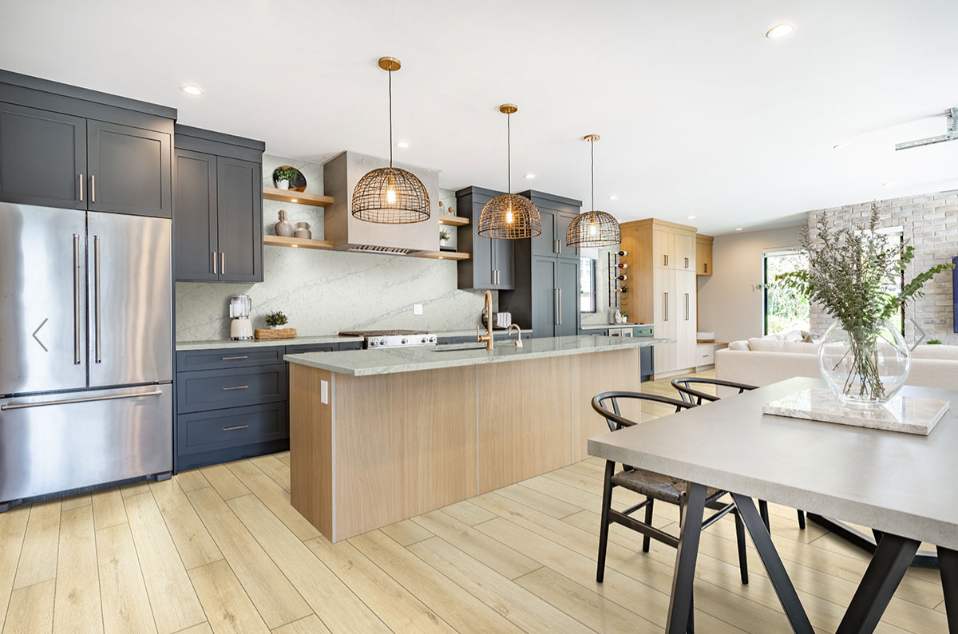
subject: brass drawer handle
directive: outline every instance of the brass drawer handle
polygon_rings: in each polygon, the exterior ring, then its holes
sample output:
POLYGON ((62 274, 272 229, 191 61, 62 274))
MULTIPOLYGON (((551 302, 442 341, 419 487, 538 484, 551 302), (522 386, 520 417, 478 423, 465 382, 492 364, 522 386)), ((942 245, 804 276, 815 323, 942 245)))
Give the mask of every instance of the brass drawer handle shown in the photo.
POLYGON ((229 427, 225 427, 224 426, 223 431, 230 431, 244 429, 248 428, 248 425, 240 425, 238 426, 229 427))
POLYGON ((229 357, 223 357, 222 360, 239 360, 248 359, 248 356, 233 356, 229 357))
POLYGON ((227 387, 221 388, 224 390, 223 391, 248 389, 249 385, 240 385, 242 386, 227 387))

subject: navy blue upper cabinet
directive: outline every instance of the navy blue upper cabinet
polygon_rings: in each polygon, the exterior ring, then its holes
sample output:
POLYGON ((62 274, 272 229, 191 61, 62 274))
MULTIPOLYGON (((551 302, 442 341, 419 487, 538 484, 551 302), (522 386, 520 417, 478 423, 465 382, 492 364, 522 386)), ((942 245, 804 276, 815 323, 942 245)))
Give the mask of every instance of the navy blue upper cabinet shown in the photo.
POLYGON ((7 202, 80 209, 86 209, 86 196, 81 196, 84 185, 86 156, 86 119, 11 104, 1 103, 0 108, 0 198, 7 202))
POLYGON ((182 281, 263 282, 262 155, 266 145, 262 142, 185 126, 176 125, 174 138, 175 190, 175 238, 176 280, 182 281))
POLYGON ((465 290, 511 290, 515 287, 514 240, 492 239, 478 235, 479 221, 482 209, 491 199, 503 193, 473 186, 457 191, 457 203, 458 215, 469 218, 471 224, 457 228, 458 250, 472 254, 470 260, 458 261, 458 288, 465 290))
POLYGON ((173 209, 172 190, 172 134, 176 111, 168 108, 0 70, 0 201, 47 206, 171 218, 173 209))

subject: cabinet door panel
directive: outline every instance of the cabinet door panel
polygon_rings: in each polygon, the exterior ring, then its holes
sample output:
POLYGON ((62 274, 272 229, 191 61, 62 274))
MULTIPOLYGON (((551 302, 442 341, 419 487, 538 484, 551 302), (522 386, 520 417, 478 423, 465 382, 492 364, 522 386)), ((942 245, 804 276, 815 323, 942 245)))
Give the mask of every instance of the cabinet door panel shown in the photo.
POLYGON ((95 211, 114 212, 168 218, 172 217, 171 142, 170 134, 90 120, 87 124, 88 167, 90 174, 89 190, 90 201, 88 208, 95 211))
POLYGON ((558 237, 556 233, 556 228, 555 213, 547 210, 540 210, 541 220, 541 228, 542 232, 539 236, 532 238, 532 256, 549 256, 553 257, 557 254, 555 241, 558 237))
POLYGON ((697 281, 694 271, 677 271, 676 276, 678 319, 676 325, 676 338, 678 342, 676 350, 676 369, 690 368, 696 365, 697 347, 696 334, 697 330, 696 309, 696 297, 697 281))
MULTIPOLYGON (((679 316, 676 311, 676 288, 675 273, 672 269, 658 268, 653 271, 653 302, 654 330, 657 337, 671 339, 675 339, 677 334, 677 325, 679 316)), ((655 347, 655 354, 656 372, 662 373, 674 370, 677 366, 677 344, 660 344, 655 347)))
POLYGON ((556 213, 555 220, 555 236, 558 241, 558 253, 561 258, 570 260, 579 258, 579 249, 566 245, 566 236, 569 226, 576 216, 575 214, 563 213, 556 213))
POLYGON ((217 201, 218 215, 217 230, 220 259, 219 280, 226 281, 258 282, 263 280, 262 261, 263 250, 262 227, 262 180, 261 167, 258 163, 227 158, 217 157, 217 201))
POLYGON ((0 201, 65 208, 86 209, 86 191, 81 201, 80 182, 86 171, 86 119, 79 118, 8 104, 0 104, 0 201))
POLYGON ((491 240, 494 251, 494 268, 498 271, 495 287, 500 290, 511 290, 515 288, 515 264, 514 247, 515 241, 511 240, 491 240))
POLYGON ((696 271, 695 260, 695 237, 691 234, 676 234, 675 239, 676 264, 675 268, 680 271, 696 271))
POLYGON ((556 329, 556 336, 571 336, 577 334, 577 322, 579 315, 579 262, 575 260, 560 260, 556 263, 558 268, 559 310, 559 324, 556 329))
POLYGON ((670 268, 674 269, 676 266, 675 249, 676 245, 674 233, 658 229, 653 230, 653 266, 657 268, 670 268))
POLYGON ((216 281, 219 275, 214 272, 213 261, 218 251, 217 235, 216 157, 212 155, 177 149, 174 156, 174 165, 176 177, 174 214, 176 280, 181 281, 216 281))
POLYGON ((493 275, 494 263, 493 243, 497 241, 477 234, 473 236, 473 252, 472 256, 473 262, 473 288, 481 290, 490 289, 495 287, 493 275))
POLYGON ((556 258, 534 258, 532 271, 533 337, 555 337, 557 317, 556 313, 557 303, 556 267, 557 263, 556 258))

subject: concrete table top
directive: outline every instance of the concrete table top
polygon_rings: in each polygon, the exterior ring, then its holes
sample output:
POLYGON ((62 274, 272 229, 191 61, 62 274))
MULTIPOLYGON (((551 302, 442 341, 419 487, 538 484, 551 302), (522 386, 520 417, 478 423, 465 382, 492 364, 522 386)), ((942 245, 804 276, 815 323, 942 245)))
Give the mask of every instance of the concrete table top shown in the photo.
POLYGON ((958 391, 905 386, 901 395, 950 400, 953 405, 928 437, 762 414, 764 404, 804 389, 824 387, 820 379, 794 378, 589 440, 589 454, 707 485, 949 548, 958 549, 958 428, 958 391))
POLYGON ((583 335, 551 338, 523 339, 523 348, 517 348, 510 342, 505 341, 498 343, 493 351, 486 351, 484 344, 476 343, 431 347, 397 348, 284 355, 286 361, 353 376, 365 376, 427 370, 592 353, 673 343, 673 339, 629 338, 583 335))

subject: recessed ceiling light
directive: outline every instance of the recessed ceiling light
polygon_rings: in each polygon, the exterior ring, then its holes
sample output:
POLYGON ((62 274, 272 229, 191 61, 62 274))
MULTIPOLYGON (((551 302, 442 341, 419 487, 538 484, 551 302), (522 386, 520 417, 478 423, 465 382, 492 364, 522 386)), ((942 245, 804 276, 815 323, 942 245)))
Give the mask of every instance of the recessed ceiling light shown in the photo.
POLYGON ((840 143, 833 146, 834 151, 835 150, 843 150, 849 148, 848 144, 844 143, 840 143))
POLYGON ((618 196, 613 194, 608 197, 609 200, 613 200, 613 201, 618 199, 618 196))
POLYGON ((409 142, 405 141, 400 141, 396 143, 396 146, 400 148, 409 148, 410 146, 409 142))
POLYGON ((793 33, 796 29, 795 25, 788 23, 781 23, 770 28, 765 35, 767 39, 781 39, 793 33))
POLYGON ((181 90, 187 94, 194 96, 199 96, 203 94, 203 91, 197 85, 190 84, 182 86, 181 90))
POLYGON ((744 229, 740 227, 739 228, 735 228, 735 231, 741 231, 744 229))
POLYGON ((533 173, 528 173, 524 175, 524 178, 527 179, 531 180, 536 178, 536 175, 533 173))
POLYGON ((889 181, 882 183, 882 186, 885 187, 890 187, 895 185, 895 182, 893 181, 889 181))
POLYGON ((693 220, 697 217, 693 215, 689 215, 688 217, 687 215, 687 220, 693 220))

